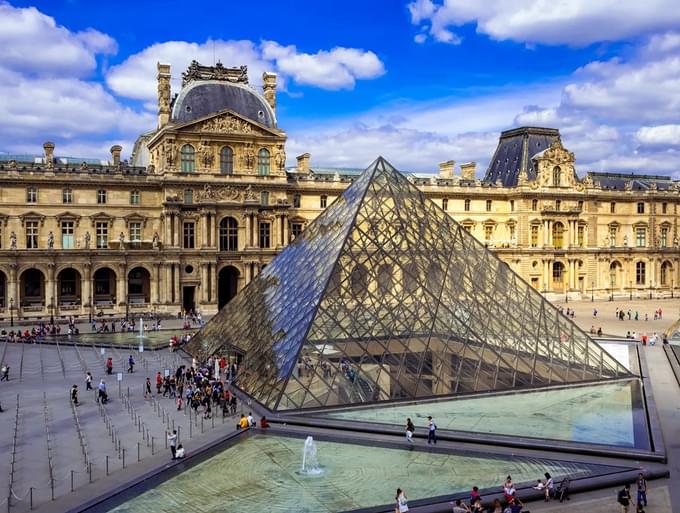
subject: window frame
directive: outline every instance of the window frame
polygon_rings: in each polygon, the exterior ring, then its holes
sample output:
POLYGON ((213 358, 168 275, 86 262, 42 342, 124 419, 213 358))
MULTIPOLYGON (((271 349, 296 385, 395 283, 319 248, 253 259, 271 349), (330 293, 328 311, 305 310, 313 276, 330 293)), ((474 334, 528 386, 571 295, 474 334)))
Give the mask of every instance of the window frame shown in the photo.
POLYGON ((75 249, 75 221, 64 220, 60 222, 61 244, 61 249, 75 249))
POLYGON ((636 285, 646 285, 646 263, 642 261, 637 261, 635 271, 636 281, 636 285))
POLYGON ((267 221, 260 221, 258 228, 258 236, 259 248, 264 249, 271 249, 271 223, 267 221))
POLYGON ((25 235, 26 249, 39 249, 39 234, 40 236, 39 221, 26 221, 25 226, 25 235))
POLYGON ((96 203, 101 205, 102 204, 107 204, 107 191, 104 189, 97 189, 96 194, 96 203))
POLYGON ((141 203, 141 193, 139 190, 135 189, 135 190, 130 191, 130 204, 133 205, 140 205, 141 203))
POLYGON ((26 203, 34 204, 38 203, 38 191, 37 187, 31 186, 30 186, 26 188, 26 203))
POLYGON ((220 151, 220 173, 223 175, 230 176, 234 174, 234 154, 233 149, 229 146, 225 144, 220 151))
POLYGON ((491 199, 487 199, 486 202, 486 212, 492 212, 492 201, 491 199))
POLYGON ((644 214, 645 212, 645 203, 643 202, 638 202, 637 205, 637 214, 644 214))
POLYGON ((193 221, 183 221, 182 226, 182 235, 183 249, 195 249, 196 241, 196 223, 193 221))
POLYGON ((195 149, 193 145, 186 143, 180 149, 180 172, 185 173, 195 173, 196 169, 195 160, 195 149))
POLYGON ((72 204, 73 202, 73 189, 70 187, 66 187, 62 189, 62 204, 72 204))
POLYGON ((257 160, 257 172, 258 176, 266 176, 270 175, 271 171, 271 154, 268 149, 262 148, 258 151, 257 160))
POLYGON ((108 249, 109 227, 109 223, 105 221, 95 221, 95 245, 96 249, 108 249))

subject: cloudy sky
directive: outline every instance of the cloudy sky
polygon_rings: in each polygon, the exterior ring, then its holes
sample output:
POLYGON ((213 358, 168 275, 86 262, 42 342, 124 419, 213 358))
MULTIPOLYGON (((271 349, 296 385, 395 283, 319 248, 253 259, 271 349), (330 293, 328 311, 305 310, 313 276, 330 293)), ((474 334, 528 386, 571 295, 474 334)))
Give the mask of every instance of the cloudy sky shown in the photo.
POLYGON ((263 70, 279 73, 278 120, 289 136, 288 149, 290 165, 297 154, 309 151, 315 165, 364 167, 379 153, 404 170, 428 172, 442 160, 477 161, 482 175, 501 130, 521 125, 559 127, 566 146, 575 152, 579 171, 595 170, 680 175, 680 11, 675 0, 445 0, 325 2, 262 0, 256 3, 221 0, 189 3, 169 0, 100 2, 67 0, 0 2, 0 152, 37 153, 46 139, 57 142, 57 154, 107 159, 109 146, 118 142, 129 152, 137 135, 155 127, 156 61, 167 62, 173 66, 173 93, 179 89, 181 73, 193 58, 210 65, 218 59, 228 66, 248 64, 251 82, 258 84, 263 70))

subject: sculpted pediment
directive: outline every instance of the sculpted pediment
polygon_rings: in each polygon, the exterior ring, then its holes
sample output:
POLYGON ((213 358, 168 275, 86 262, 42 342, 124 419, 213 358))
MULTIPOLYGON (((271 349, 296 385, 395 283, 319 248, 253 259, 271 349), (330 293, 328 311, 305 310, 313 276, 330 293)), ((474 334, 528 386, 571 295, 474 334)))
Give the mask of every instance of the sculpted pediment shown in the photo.
POLYGON ((197 192, 196 195, 195 201, 199 203, 208 203, 231 202, 240 202, 242 198, 242 192, 237 188, 231 185, 219 186, 208 184, 206 184, 203 190, 197 192))
POLYGON ((262 135, 266 136, 279 135, 278 131, 274 131, 260 125, 231 111, 226 111, 187 124, 179 128, 180 131, 186 131, 210 133, 230 133, 250 135, 262 135))

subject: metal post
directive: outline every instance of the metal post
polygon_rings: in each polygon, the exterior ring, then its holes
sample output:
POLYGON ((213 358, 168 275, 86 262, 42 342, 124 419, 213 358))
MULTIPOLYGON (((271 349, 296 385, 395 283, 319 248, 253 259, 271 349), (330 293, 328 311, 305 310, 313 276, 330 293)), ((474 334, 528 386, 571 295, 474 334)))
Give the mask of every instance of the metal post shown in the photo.
POLYGON ((92 483, 92 464, 91 462, 89 463, 88 464, 89 482, 92 483))
POLYGON ((29 488, 30 506, 30 510, 33 510, 33 487, 31 487, 29 488))
POLYGON ((74 490, 74 471, 72 470, 70 471, 71 485, 71 492, 75 491, 74 490))
POLYGON ((152 455, 156 454, 155 453, 154 445, 155 439, 156 438, 152 436, 151 439, 151 443, 152 455))
POLYGON ((177 428, 177 442, 178 444, 181 443, 181 437, 180 439, 181 431, 181 426, 178 425, 177 428))
POLYGON ((110 456, 106 455, 106 474, 108 477, 109 473, 109 457, 110 456))
POLYGON ((204 417, 201 417, 201 433, 204 433, 204 417))
POLYGON ((192 424, 190 421, 189 426, 189 434, 191 440, 192 437, 192 424))
POLYGON ((125 448, 123 448, 122 451, 122 465, 124 469, 125 467, 125 448))
POLYGON ((629 282, 630 288, 630 295, 629 300, 632 301, 632 293, 633 289, 632 285, 632 281, 629 282))
POLYGON ((212 428, 216 427, 214 425, 214 420, 215 416, 213 414, 211 417, 212 424, 212 428))
POLYGON ((137 453, 138 463, 140 460, 140 444, 141 443, 137 442, 137 453))
POLYGON ((594 302, 594 282, 591 282, 591 302, 594 302))
POLYGON ((54 489, 54 478, 52 478, 50 479, 51 495, 51 500, 53 501, 55 500, 54 489))

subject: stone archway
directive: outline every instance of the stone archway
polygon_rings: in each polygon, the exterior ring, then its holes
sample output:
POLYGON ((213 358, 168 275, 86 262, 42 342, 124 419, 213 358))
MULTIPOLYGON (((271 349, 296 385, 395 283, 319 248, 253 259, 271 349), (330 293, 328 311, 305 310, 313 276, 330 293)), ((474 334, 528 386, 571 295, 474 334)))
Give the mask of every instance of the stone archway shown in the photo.
POLYGON ((564 264, 558 261, 553 263, 552 268, 552 286, 553 292, 565 292, 565 286, 566 270, 564 264))
POLYGON ((238 282, 240 275, 239 270, 233 266, 226 266, 219 271, 218 280, 218 309, 222 309, 238 292, 238 282))
POLYGON ((22 272, 20 278, 20 305, 23 307, 44 307, 45 303, 45 276, 41 270, 34 268, 30 268, 22 272))
POLYGON ((70 268, 62 269, 57 276, 57 306, 74 306, 82 304, 81 289, 81 275, 76 269, 70 268))
POLYGON ((116 273, 111 269, 107 267, 102 267, 95 272, 93 276, 94 285, 93 296, 94 304, 100 306, 106 305, 111 306, 116 304, 116 273))
POLYGON ((150 289, 151 277, 149 271, 143 267, 139 266, 132 269, 128 272, 128 297, 127 299, 130 304, 150 304, 150 289))

